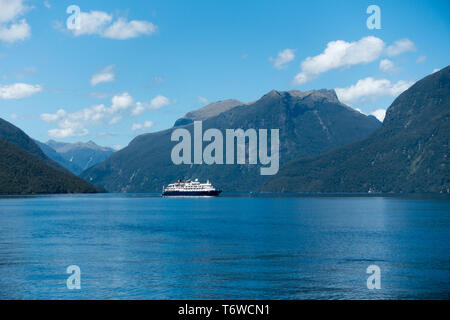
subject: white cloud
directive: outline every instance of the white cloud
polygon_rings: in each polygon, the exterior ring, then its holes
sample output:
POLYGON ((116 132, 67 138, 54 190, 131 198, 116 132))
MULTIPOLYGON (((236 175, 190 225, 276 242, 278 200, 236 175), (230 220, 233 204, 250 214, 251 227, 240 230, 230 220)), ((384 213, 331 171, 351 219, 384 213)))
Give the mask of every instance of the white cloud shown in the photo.
POLYGON ((118 123, 122 118, 122 116, 116 116, 112 118, 108 123, 110 125, 112 125, 118 123))
POLYGON ((167 97, 160 95, 159 95, 154 98, 148 103, 137 102, 135 107, 132 112, 132 115, 136 116, 139 115, 146 110, 156 110, 166 106, 172 103, 167 97))
POLYGON ((5 25, 0 25, 0 40, 6 42, 12 43, 17 41, 21 41, 25 40, 29 38, 31 34, 31 29, 24 18, 17 23, 10 24, 9 26, 5 25))
MULTIPOLYGON (((383 109, 378 109, 368 114, 375 117, 381 122, 383 122, 385 117, 386 113, 387 110, 383 109)), ((354 110, 358 111, 359 113, 367 115, 367 114, 362 111, 362 110, 358 108, 354 108, 354 110)))
POLYGON ((160 95, 157 96, 151 100, 150 105, 150 109, 159 109, 168 105, 171 103, 169 99, 164 96, 160 95))
POLYGON ((149 121, 145 121, 144 124, 134 123, 132 126, 132 131, 136 131, 141 130, 152 127, 153 126, 153 122, 149 121))
POLYGON ((438 68, 434 68, 436 69, 433 69, 432 73, 435 73, 441 70, 438 68))
POLYGON ((121 111, 131 107, 133 103, 133 98, 126 92, 120 95, 117 95, 112 98, 112 105, 108 108, 103 104, 97 105, 74 112, 70 113, 63 109, 59 109, 55 114, 42 114, 40 119, 46 122, 56 122, 59 128, 49 130, 48 133, 50 137, 58 138, 62 138, 78 136, 82 136, 90 133, 86 127, 102 123, 104 119, 112 117, 110 121, 115 122, 119 121, 117 114, 121 111))
POLYGON ((90 11, 89 13, 85 12, 80 12, 79 19, 80 23, 79 24, 79 28, 75 28, 71 30, 75 36, 86 35, 91 35, 96 34, 101 35, 104 29, 107 25, 111 23, 113 16, 101 11, 90 11))
POLYGON ((136 116, 142 114, 146 109, 146 108, 143 103, 137 103, 135 108, 133 109, 132 114, 134 116, 136 116))
POLYGON ((414 51, 416 50, 415 44, 410 40, 405 38, 405 39, 398 40, 394 42, 395 43, 387 47, 386 52, 387 55, 392 57, 401 54, 405 52, 414 51))
POLYGON ((120 18, 110 26, 103 32, 103 36, 107 38, 114 39, 123 40, 137 37, 141 35, 150 35, 155 32, 156 32, 157 28, 153 23, 146 21, 141 21, 133 20, 129 22, 122 18, 120 18))
POLYGON ((130 108, 133 104, 133 99, 127 92, 123 93, 124 94, 114 96, 112 99, 112 104, 111 109, 114 113, 118 111, 123 110, 130 108))
POLYGON ((316 56, 306 58, 301 64, 301 72, 296 75, 293 82, 294 85, 300 85, 313 79, 320 74, 333 69, 353 66, 359 64, 372 62, 380 57, 384 47, 384 43, 380 38, 369 36, 361 39, 355 42, 348 42, 340 40, 329 42, 324 52, 316 56))
POLYGON ((335 90, 341 102, 351 105, 357 102, 364 102, 374 100, 379 97, 384 96, 389 96, 396 97, 411 86, 414 83, 401 80, 395 83, 391 83, 391 81, 386 79, 379 79, 377 80, 371 77, 359 80, 356 84, 346 88, 336 88, 335 90))
POLYGON ((416 59, 416 63, 424 63, 426 61, 427 57, 425 56, 420 56, 416 59))
POLYGON ((24 5, 22 0, 0 0, 0 23, 6 23, 10 22, 15 19, 19 16, 23 15, 28 9, 28 7, 24 5))
POLYGON ((380 122, 383 122, 386 114, 386 110, 384 109, 379 109, 374 111, 370 114, 376 117, 380 122))
POLYGON ((25 98, 42 91, 43 89, 44 88, 40 85, 33 85, 22 83, 18 83, 4 86, 0 86, 0 98, 3 99, 20 99, 25 98))
POLYGON ((269 60, 273 62, 274 67, 278 69, 282 69, 285 68, 288 63, 295 59, 295 50, 293 49, 286 49, 280 52, 279 52, 276 58, 270 57, 269 60))
MULTIPOLYGON (((70 113, 64 109, 60 109, 55 113, 45 113, 40 116, 41 120, 51 123, 55 123, 59 127, 48 131, 49 136, 55 138, 63 138, 87 135, 89 132, 87 127, 107 123, 111 125, 118 123, 123 117, 124 113, 128 113, 144 103, 139 102, 135 103, 133 98, 126 92, 119 95, 115 95, 111 100, 111 106, 107 108, 104 104, 96 105, 70 113)), ((150 103, 145 105, 147 109, 152 106, 155 108, 161 105, 168 98, 161 99, 162 96, 156 96, 150 103)), ((153 123, 146 121, 141 128, 149 128, 153 123)))
POLYGON ((19 17, 25 14, 25 12, 30 8, 24 5, 24 1, 20 0, 0 0, 0 41, 11 43, 18 41, 23 41, 30 37, 31 33, 31 29, 25 19, 18 20, 19 17))
POLYGON ((102 83, 113 82, 115 79, 115 75, 113 71, 114 65, 111 65, 106 67, 99 72, 93 75, 90 80, 91 86, 95 86, 98 84, 102 83))
POLYGON ((42 114, 40 119, 46 122, 51 122, 56 121, 59 119, 61 119, 67 115, 67 113, 64 109, 60 109, 54 114, 42 114))
POLYGON ((98 35, 106 38, 122 40, 138 37, 142 35, 150 35, 157 31, 157 26, 150 22, 134 20, 128 22, 123 18, 119 18, 113 22, 113 15, 107 13, 102 11, 91 11, 89 12, 81 12, 79 18, 80 24, 79 28, 70 29, 75 36, 88 35, 98 35))
POLYGON ((51 8, 51 4, 47 1, 44 1, 44 6, 49 9, 51 8))
POLYGON ((203 105, 209 104, 207 103, 209 102, 207 98, 199 96, 198 99, 199 103, 203 105))
POLYGON ((85 128, 61 128, 59 129, 52 129, 48 131, 48 135, 53 138, 60 139, 70 137, 78 137, 87 135, 90 132, 85 128))
POLYGON ((134 131, 142 129, 142 124, 135 124, 137 123, 133 124, 131 130, 134 131))
POLYGON ((381 71, 387 72, 393 70, 395 66, 393 62, 391 60, 387 59, 384 59, 380 61, 379 67, 381 71))

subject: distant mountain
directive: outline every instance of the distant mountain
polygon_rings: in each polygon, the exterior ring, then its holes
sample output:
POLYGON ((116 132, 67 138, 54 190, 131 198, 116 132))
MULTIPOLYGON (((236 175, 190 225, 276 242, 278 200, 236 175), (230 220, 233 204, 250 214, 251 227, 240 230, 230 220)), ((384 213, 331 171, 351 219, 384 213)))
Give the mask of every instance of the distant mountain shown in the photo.
POLYGON ((51 147, 44 143, 37 140, 35 140, 36 145, 37 144, 47 157, 48 157, 62 166, 66 169, 73 173, 77 175, 81 173, 83 170, 74 163, 69 161, 64 158, 55 150, 51 147))
POLYGON ((89 184, 83 180, 75 176, 47 157, 32 139, 21 130, 5 120, 0 119, 0 194, 30 194, 53 193, 89 193, 99 191, 99 189, 89 184))
POLYGON ((174 126, 180 126, 192 123, 197 120, 202 120, 202 121, 215 116, 221 113, 229 110, 235 107, 241 105, 245 104, 237 100, 231 99, 226 100, 212 103, 211 103, 197 110, 192 111, 187 113, 186 115, 179 119, 175 122, 174 126))
POLYGON ((76 143, 66 143, 50 140, 46 143, 38 142, 38 143, 42 150, 47 156, 60 164, 65 168, 78 175, 83 171, 105 160, 115 152, 115 150, 111 148, 99 146, 92 141, 85 143, 80 142, 76 143))
MULTIPOLYGON (((280 163, 282 164, 297 157, 316 155, 364 138, 377 129, 382 124, 373 117, 368 117, 339 102, 334 90, 325 90, 302 92, 298 91, 280 92, 274 90, 252 103, 233 107, 203 121, 203 131, 215 127, 224 133, 226 129, 250 128, 273 129, 280 129, 280 163)), ((81 176, 94 184, 104 186, 107 190, 123 192, 158 192, 166 184, 180 178, 198 178, 202 180, 210 179, 216 186, 226 191, 258 191, 268 176, 260 176, 259 165, 174 165, 171 160, 171 150, 176 143, 171 141, 171 134, 175 127, 167 130, 138 136, 126 148, 119 151, 103 162, 83 172, 81 176)), ((193 133, 193 124, 189 123, 182 127, 193 133)))
POLYGON ((362 192, 399 193, 450 193, 450 170, 449 166, 450 148, 450 65, 440 71, 425 77, 399 96, 388 109, 385 120, 381 128, 364 140, 311 159, 299 159, 286 164, 279 173, 266 183, 261 190, 265 191, 314 192, 362 192))

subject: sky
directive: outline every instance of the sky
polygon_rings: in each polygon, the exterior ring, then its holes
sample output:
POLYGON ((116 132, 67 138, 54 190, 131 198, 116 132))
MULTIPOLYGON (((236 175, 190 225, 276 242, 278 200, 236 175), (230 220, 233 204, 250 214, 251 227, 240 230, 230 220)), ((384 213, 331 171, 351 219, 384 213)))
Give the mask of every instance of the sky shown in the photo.
POLYGON ((122 149, 137 135, 169 128, 181 116, 208 103, 226 99, 237 99, 243 102, 254 101, 273 89, 281 91, 288 90, 335 89, 341 101, 366 114, 373 114, 382 120, 385 111, 396 97, 419 79, 448 65, 450 60, 450 1, 336 1, 198 0, 192 1, 170 0, 153 1, 83 0, 0 0, 0 116, 18 126, 33 138, 43 141, 51 139, 69 142, 92 140, 101 145, 122 149), (366 12, 370 5, 379 6, 379 19, 370 18, 376 11, 366 12), (81 11, 68 10, 71 5, 77 6, 81 11))

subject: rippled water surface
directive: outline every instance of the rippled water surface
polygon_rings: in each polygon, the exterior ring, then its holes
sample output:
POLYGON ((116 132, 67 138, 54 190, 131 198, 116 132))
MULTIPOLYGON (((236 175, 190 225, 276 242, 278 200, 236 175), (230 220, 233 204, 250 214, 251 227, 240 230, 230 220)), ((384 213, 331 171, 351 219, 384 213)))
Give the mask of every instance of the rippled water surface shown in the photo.
POLYGON ((450 201, 439 199, 413 199, 370 197, 269 197, 163 198, 152 195, 107 195, 72 196, 14 197, 0 199, 0 299, 397 299, 450 299, 450 201), (68 290, 66 286, 66 267, 77 264, 81 269, 81 290, 68 290), (381 290, 368 290, 366 268, 373 264, 381 267, 381 290))

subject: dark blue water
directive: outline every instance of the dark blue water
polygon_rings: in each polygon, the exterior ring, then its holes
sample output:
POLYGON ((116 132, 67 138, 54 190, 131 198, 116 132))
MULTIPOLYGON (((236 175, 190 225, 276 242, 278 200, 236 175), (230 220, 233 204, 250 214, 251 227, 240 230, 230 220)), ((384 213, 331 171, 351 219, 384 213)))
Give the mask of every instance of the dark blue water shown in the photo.
POLYGON ((398 299, 450 299, 450 200, 408 199, 373 197, 313 197, 287 198, 265 197, 261 198, 235 197, 175 199, 150 196, 111 195, 59 196, 0 199, 0 299, 398 299), (77 264, 81 269, 81 290, 68 290, 66 286, 66 267, 77 264), (374 264, 381 268, 381 290, 368 290, 366 268, 374 264))

